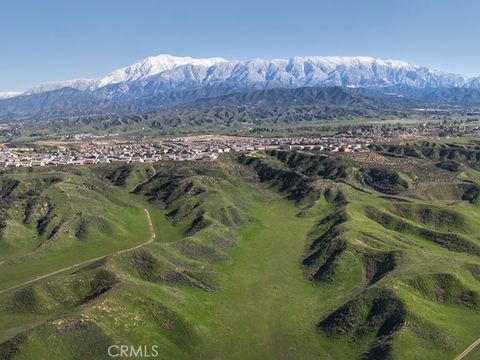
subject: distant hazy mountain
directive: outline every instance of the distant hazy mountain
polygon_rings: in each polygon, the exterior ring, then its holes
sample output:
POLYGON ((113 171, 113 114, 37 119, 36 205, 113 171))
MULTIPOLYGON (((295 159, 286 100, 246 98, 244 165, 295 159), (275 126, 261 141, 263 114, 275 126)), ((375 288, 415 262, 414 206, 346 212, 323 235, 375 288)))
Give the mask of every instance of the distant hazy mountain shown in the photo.
POLYGON ((91 86, 95 84, 96 80, 86 79, 72 79, 74 80, 58 81, 50 82, 38 85, 20 94, 24 96, 37 94, 51 91, 64 88, 68 88, 73 89, 85 91, 85 90, 89 90, 91 86))
MULTIPOLYGON (((480 86, 480 78, 471 78, 413 65, 402 61, 376 59, 369 57, 296 57, 289 59, 230 61, 220 58, 196 59, 188 57, 176 57, 168 55, 160 55, 144 59, 137 63, 114 71, 99 79, 81 79, 44 84, 33 88, 21 94, 0 95, 0 117, 27 117, 53 113, 63 116, 150 110, 190 103, 198 103, 201 99, 220 98, 225 95, 269 89, 282 89, 308 87, 330 87, 335 86, 371 89, 418 89, 407 93, 422 97, 422 101, 429 100, 449 103, 452 99, 458 103, 462 98, 476 103, 480 86), (436 89, 448 89, 437 96, 436 89), (474 92, 475 96, 470 96, 470 91, 474 92), (449 97, 453 90, 453 98, 449 97), (426 92, 428 96, 422 96, 426 92)), ((241 97, 237 96, 234 102, 238 104, 241 97)), ((263 93, 256 93, 257 97, 263 93)))
MULTIPOLYGON (((189 104, 190 107, 200 108, 219 107, 234 107, 238 106, 261 107, 271 108, 276 107, 292 107, 315 106, 335 106, 348 107, 354 109, 376 109, 386 105, 380 97, 370 97, 360 93, 355 89, 340 87, 335 87, 306 87, 285 89, 281 88, 259 90, 248 92, 235 93, 216 97, 201 99, 189 104)), ((388 106, 392 107, 393 103, 389 102, 388 106)))

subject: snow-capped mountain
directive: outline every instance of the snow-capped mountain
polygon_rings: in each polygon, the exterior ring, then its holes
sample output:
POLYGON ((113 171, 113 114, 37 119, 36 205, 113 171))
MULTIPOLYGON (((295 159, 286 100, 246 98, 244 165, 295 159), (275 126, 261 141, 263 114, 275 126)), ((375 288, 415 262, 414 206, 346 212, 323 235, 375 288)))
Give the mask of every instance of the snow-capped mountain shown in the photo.
POLYGON ((99 79, 79 79, 42 84, 26 91, 23 95, 29 95, 68 87, 83 91, 96 91, 110 85, 101 92, 109 98, 125 94, 130 88, 147 87, 146 92, 155 92, 223 83, 228 86, 262 88, 289 86, 347 86, 351 87, 404 85, 416 87, 454 87, 467 86, 469 79, 465 76, 452 74, 410 64, 402 61, 377 59, 370 57, 294 57, 289 59, 230 61, 218 57, 214 58, 198 59, 187 57, 179 57, 163 54, 146 58, 129 66, 116 70, 99 79), (110 86, 117 84, 117 89, 110 86))
POLYGON ((27 90, 23 95, 29 95, 63 88, 67 87, 83 91, 88 90, 93 91, 104 86, 124 82, 140 80, 150 76, 155 75, 167 70, 170 70, 183 65, 205 66, 209 67, 217 63, 228 61, 218 57, 214 58, 198 59, 187 57, 177 57, 165 54, 148 57, 138 62, 126 67, 118 69, 99 79, 78 79, 63 81, 45 83, 27 90))
POLYGON ((215 64, 208 68, 188 65, 178 67, 168 71, 160 72, 157 76, 144 79, 141 83, 131 84, 135 86, 139 85, 149 89, 164 90, 168 87, 179 88, 188 88, 193 84, 197 86, 207 86, 215 84, 221 84, 237 88, 255 88, 316 86, 380 87, 398 85, 405 85, 415 87, 457 87, 464 86, 468 80, 465 76, 451 74, 409 64, 401 61, 376 59, 367 57, 295 57, 288 60, 279 59, 271 60, 259 60, 222 62, 215 64))
POLYGON ((245 61, 224 61, 216 63, 210 66, 189 64, 177 66, 150 76, 146 76, 134 81, 125 81, 97 87, 94 91, 95 95, 103 99, 124 101, 146 97, 159 96, 173 92, 196 90, 200 88, 208 90, 210 95, 223 95, 237 91, 245 91, 263 89, 317 86, 374 87, 407 86, 421 88, 453 88, 465 86, 469 80, 466 76, 452 74, 413 65, 401 61, 376 59, 369 57, 295 57, 288 60, 283 59, 265 60, 260 59, 245 61))
POLYGON ((15 92, 9 91, 11 92, 0 92, 0 100, 3 99, 11 98, 17 96, 21 94, 21 92, 15 92))
POLYGON ((480 89, 480 77, 475 77, 470 79, 469 80, 465 87, 470 88, 476 89, 480 89))
POLYGON ((140 80, 150 76, 158 74, 164 71, 173 69, 185 65, 209 67, 219 63, 228 62, 225 59, 217 57, 213 58, 197 59, 189 57, 177 57, 166 54, 156 56, 148 57, 134 64, 114 71, 99 80, 95 84, 95 88, 99 88, 108 85, 123 82, 140 80))
POLYGON ((21 94, 24 95, 31 95, 51 91, 63 88, 71 88, 76 89, 82 91, 89 90, 96 82, 96 80, 88 79, 72 79, 74 80, 58 81, 45 83, 34 87, 21 94))
POLYGON ((131 102, 136 102, 135 111, 139 111, 138 103, 148 104, 148 110, 194 101, 203 98, 264 89, 335 86, 378 89, 396 87, 407 87, 419 89, 454 89, 459 88, 480 89, 480 78, 471 78, 461 75, 439 71, 397 60, 385 60, 368 57, 295 57, 288 59, 230 61, 220 58, 197 59, 188 57, 177 57, 169 55, 159 55, 146 58, 134 64, 114 71, 98 79, 80 79, 43 84, 20 94, 7 95, 0 99, 0 114, 37 113, 52 107, 72 115, 114 111, 120 108, 132 109, 131 102))

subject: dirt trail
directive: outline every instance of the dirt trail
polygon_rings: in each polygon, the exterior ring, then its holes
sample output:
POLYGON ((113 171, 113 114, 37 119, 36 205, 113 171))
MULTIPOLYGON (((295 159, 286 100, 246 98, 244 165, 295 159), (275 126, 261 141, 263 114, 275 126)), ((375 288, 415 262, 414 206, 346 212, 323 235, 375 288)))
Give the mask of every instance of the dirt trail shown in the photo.
POLYGON ((150 166, 153 172, 153 174, 145 180, 137 184, 132 187, 133 188, 128 192, 133 193, 137 190, 136 189, 143 185, 147 183, 157 175, 157 172, 154 167, 153 164, 150 164, 150 166))
POLYGON ((466 349, 453 360, 460 360, 464 358, 466 356, 472 351, 479 345, 480 345, 480 338, 479 338, 474 342, 466 349))
POLYGON ((145 207, 144 209, 146 213, 149 225, 151 235, 147 241, 143 243, 127 249, 117 251, 107 255, 105 255, 68 266, 47 274, 39 276, 33 279, 16 285, 3 290, 0 290, 0 294, 7 292, 26 285, 29 285, 38 281, 60 273, 73 269, 77 267, 83 266, 102 259, 108 256, 123 254, 140 248, 149 244, 153 242, 156 238, 156 234, 151 217, 150 212, 145 207))

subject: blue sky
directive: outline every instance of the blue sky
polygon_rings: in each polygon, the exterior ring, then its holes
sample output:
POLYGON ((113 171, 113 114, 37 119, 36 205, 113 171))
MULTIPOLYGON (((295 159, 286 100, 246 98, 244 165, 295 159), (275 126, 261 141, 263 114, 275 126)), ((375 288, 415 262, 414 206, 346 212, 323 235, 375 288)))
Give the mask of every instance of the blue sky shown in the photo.
POLYGON ((42 82, 83 77, 96 77, 150 55, 169 53, 173 55, 200 57, 220 56, 230 59, 271 58, 285 58, 297 55, 367 55, 377 57, 399 59, 448 71, 472 75, 480 75, 480 2, 471 0, 452 1, 442 0, 391 1, 385 0, 341 0, 331 1, 295 0, 291 1, 275 0, 198 0, 192 1, 134 0, 8 0, 0 2, 0 91, 23 90, 42 82))

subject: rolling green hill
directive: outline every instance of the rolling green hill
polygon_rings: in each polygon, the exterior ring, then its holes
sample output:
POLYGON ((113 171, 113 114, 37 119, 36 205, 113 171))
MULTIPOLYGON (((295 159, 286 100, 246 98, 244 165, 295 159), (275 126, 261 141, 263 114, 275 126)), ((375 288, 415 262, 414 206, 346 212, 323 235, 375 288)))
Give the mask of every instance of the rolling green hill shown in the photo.
POLYGON ((468 347, 480 335, 480 217, 478 198, 479 174, 472 156, 456 156, 453 160, 459 164, 453 172, 450 166, 437 166, 445 157, 407 154, 380 146, 370 153, 325 155, 316 153, 277 151, 222 157, 216 162, 161 162, 150 165, 111 165, 4 172, 0 176, 1 219, 0 260, 0 359, 106 359, 109 344, 157 345, 161 359, 451 359, 468 347))

